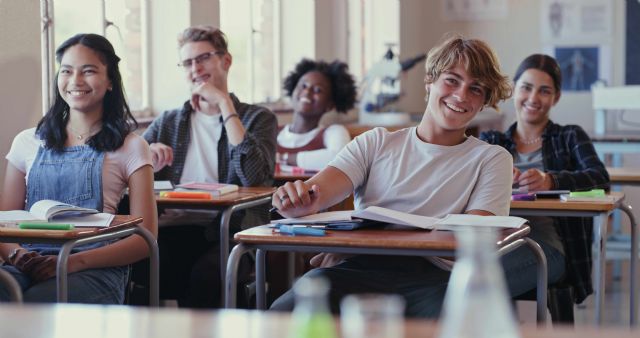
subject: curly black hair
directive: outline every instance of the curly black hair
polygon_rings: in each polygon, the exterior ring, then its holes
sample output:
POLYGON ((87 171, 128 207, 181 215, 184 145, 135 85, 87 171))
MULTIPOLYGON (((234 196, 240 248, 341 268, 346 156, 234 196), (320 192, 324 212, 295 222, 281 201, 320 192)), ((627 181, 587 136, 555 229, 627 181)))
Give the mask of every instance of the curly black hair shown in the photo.
POLYGON ((330 63, 323 61, 315 61, 305 58, 300 61, 284 80, 284 88, 287 96, 291 96, 298 82, 303 75, 312 71, 316 71, 325 75, 329 80, 331 84, 332 100, 338 112, 345 113, 354 106, 356 99, 356 91, 355 82, 352 76, 348 71, 348 64, 336 60, 330 63))

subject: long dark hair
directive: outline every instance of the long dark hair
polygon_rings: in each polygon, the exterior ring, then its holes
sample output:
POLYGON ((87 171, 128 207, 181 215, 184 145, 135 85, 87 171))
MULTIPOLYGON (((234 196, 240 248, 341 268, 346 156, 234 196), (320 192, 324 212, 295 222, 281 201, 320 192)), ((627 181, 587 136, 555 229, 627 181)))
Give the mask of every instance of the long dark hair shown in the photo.
POLYGON ((529 69, 536 69, 549 75, 553 81, 555 90, 558 95, 561 92, 562 76, 560 67, 556 60, 552 57, 544 54, 532 54, 523 60, 520 64, 513 79, 514 83, 518 81, 518 80, 525 71, 529 69))
MULTIPOLYGON (((88 139, 87 144, 97 151, 114 151, 122 146, 127 135, 138 127, 137 122, 131 113, 125 98, 124 90, 118 64, 120 60, 110 42, 102 36, 95 34, 77 34, 61 44, 56 51, 56 59, 59 65, 65 52, 71 47, 80 44, 95 51, 106 66, 108 77, 112 85, 112 89, 107 91, 103 99, 103 106, 102 127, 100 131, 88 139)), ((57 79, 60 74, 56 74, 53 85, 56 93, 53 104, 37 125, 36 133, 44 142, 46 148, 62 151, 67 138, 66 125, 69 119, 69 107, 62 97, 57 86, 57 79)))

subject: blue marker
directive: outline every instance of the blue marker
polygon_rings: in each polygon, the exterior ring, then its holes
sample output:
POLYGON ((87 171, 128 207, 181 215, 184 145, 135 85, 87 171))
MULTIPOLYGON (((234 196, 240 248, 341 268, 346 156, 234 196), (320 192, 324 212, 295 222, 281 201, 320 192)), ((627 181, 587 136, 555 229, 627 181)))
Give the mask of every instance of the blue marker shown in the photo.
POLYGON ((325 236, 325 229, 320 229, 308 227, 303 227, 291 225, 279 225, 278 229, 281 234, 296 235, 319 236, 325 236))

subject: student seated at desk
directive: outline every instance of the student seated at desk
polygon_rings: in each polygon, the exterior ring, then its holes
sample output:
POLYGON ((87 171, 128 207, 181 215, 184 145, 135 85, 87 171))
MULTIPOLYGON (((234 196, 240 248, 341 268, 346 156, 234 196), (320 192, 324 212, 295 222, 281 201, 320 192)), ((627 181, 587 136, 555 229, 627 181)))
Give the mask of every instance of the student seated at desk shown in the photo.
MULTIPOLYGON (((272 186, 275 163, 277 124, 275 116, 266 108, 244 103, 228 90, 227 79, 232 60, 224 33, 216 28, 208 26, 197 26, 185 29, 178 39, 180 63, 192 96, 178 109, 166 111, 153 121, 143 136, 150 143, 156 180, 169 180, 176 184, 190 182, 216 182, 248 186, 272 186)), ((160 219, 161 230, 159 238, 161 269, 161 298, 178 299, 180 306, 199 307, 214 307, 220 304, 219 250, 218 245, 220 217, 216 211, 178 210, 166 210, 160 219)), ((268 209, 260 207, 233 214, 230 226, 237 231, 241 226, 265 224, 269 221, 268 209)))
MULTIPOLYGON (((464 133, 468 124, 483 107, 496 107, 498 102, 510 96, 511 88, 506 77, 502 76, 496 55, 490 47, 482 41, 454 36, 431 49, 426 60, 426 89, 428 97, 423 119, 418 126, 390 132, 383 128, 376 128, 362 134, 349 143, 327 167, 308 181, 290 182, 277 189, 273 196, 273 203, 284 217, 296 217, 315 213, 339 202, 354 191, 356 209, 378 206, 423 216, 442 217, 450 213, 466 213, 482 215, 508 215, 510 205, 512 161, 509 153, 500 147, 489 145, 464 133)), ((407 316, 434 317, 439 316, 450 273, 450 261, 417 257, 319 254, 312 261, 312 265, 324 267, 312 270, 306 275, 326 277, 330 282, 330 306, 335 313, 342 296, 353 293, 397 293, 405 297, 407 316)), ((524 280, 509 280, 515 284, 525 283, 530 290, 536 283, 535 259, 526 247, 507 254, 515 259, 505 266, 508 275, 523 276, 524 280), (522 264, 529 259, 532 264, 522 264)), ((294 302, 291 289, 271 305, 274 310, 292 310, 294 302)))
POLYGON ((356 98, 356 90, 353 78, 348 71, 348 65, 342 62, 334 61, 330 63, 302 59, 284 81, 284 89, 291 98, 291 104, 294 111, 292 123, 284 126, 279 133, 277 138, 278 144, 277 154, 279 163, 316 171, 323 169, 326 165, 351 139, 348 131, 343 125, 335 124, 327 127, 319 125, 320 120, 325 113, 335 108, 338 113, 345 113, 354 106, 356 98))
MULTIPOLYGON (((511 153, 514 161, 514 186, 526 188, 530 191, 547 190, 587 190, 597 188, 609 189, 609 177, 605 167, 598 157, 589 138, 582 128, 576 125, 561 126, 552 122, 549 116, 551 108, 560 100, 562 78, 561 69, 554 58, 541 54, 534 54, 524 59, 518 68, 513 79, 515 83, 514 100, 517 121, 504 133, 494 131, 481 134, 480 138, 492 144, 503 146, 511 153)), ((593 291, 591 283, 591 264, 592 218, 544 217, 527 217, 532 227, 531 237, 540 244, 546 254, 549 272, 549 283, 555 283, 563 278, 574 287, 574 295, 576 303, 580 303, 593 291)))
MULTIPOLYGON (((153 196, 153 173, 149 147, 143 138, 133 133, 135 121, 127 105, 118 66, 119 59, 110 43, 103 36, 92 34, 78 34, 64 42, 55 53, 60 67, 56 77, 57 89, 53 105, 35 128, 25 130, 16 136, 7 157, 8 161, 1 202, 2 210, 29 209, 33 203, 43 199, 51 199, 114 214, 125 189, 129 188, 131 215, 142 217, 144 227, 155 235, 157 231, 157 214, 153 196)), ((102 242, 76 247, 68 259, 68 298, 70 302, 114 304, 123 304, 125 287, 128 280, 128 265, 148 256, 148 247, 144 240, 136 235, 114 242, 102 242)), ((22 288, 26 302, 56 302, 56 265, 60 245, 43 244, 25 245, 1 243, 0 254, 5 261, 3 268, 14 276, 22 288)), ((7 291, 0 286, 0 298, 8 300, 7 291)))

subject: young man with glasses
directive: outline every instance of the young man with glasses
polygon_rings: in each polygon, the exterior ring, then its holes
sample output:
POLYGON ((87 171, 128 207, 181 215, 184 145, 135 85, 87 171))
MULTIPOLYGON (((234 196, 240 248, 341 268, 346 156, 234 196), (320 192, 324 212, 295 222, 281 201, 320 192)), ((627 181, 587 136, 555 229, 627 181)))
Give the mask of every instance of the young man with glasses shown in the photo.
MULTIPOLYGON (((266 108, 240 102, 236 96, 228 91, 227 78, 233 57, 228 53, 225 35, 219 29, 208 26, 197 26, 185 29, 178 38, 180 59, 178 66, 184 70, 185 78, 190 88, 191 96, 181 108, 165 112, 155 119, 143 135, 150 144, 156 180, 169 180, 176 184, 193 181, 197 182, 228 183, 243 186, 272 186, 275 162, 277 123, 275 116, 266 108)), ((163 297, 178 299, 180 305, 192 307, 213 307, 219 304, 220 288, 217 227, 212 225, 219 224, 219 215, 208 212, 166 210, 160 218, 160 223, 164 227, 159 236, 161 259, 161 292, 163 297)), ((231 221, 232 228, 239 229, 241 225, 268 223, 267 210, 250 210, 245 213, 235 213, 231 221)))

